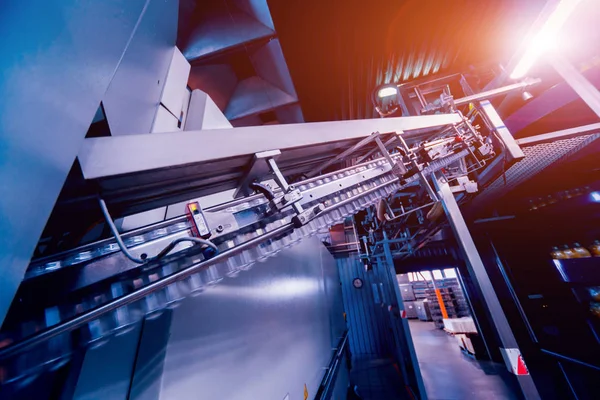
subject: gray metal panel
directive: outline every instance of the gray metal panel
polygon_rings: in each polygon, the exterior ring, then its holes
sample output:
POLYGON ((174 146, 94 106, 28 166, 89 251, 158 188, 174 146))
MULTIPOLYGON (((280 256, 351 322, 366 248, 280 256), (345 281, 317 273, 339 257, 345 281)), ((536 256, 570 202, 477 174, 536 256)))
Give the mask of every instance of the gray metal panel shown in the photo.
POLYGON ((142 0, 123 1, 115 0, 104 1, 42 0, 12 3, 0 11, 0 68, 2 75, 0 82, 0 157, 0 318, 1 323, 28 264, 34 249, 83 139, 116 68, 146 1, 142 0))
POLYGON ((73 396, 73 400, 89 400, 98 399, 123 400, 128 399, 132 374, 133 374, 141 328, 141 322, 130 332, 113 338, 99 348, 87 350, 73 396))
POLYGON ((231 120, 245 117, 254 114, 262 113, 271 109, 277 107, 294 103, 298 101, 297 97, 293 96, 277 87, 261 77, 253 76, 239 82, 225 110, 225 115, 231 120))
POLYGON ((112 135, 123 135, 150 132, 160 99, 173 54, 177 31, 178 11, 178 1, 150 0, 145 12, 109 87, 103 99, 103 104, 107 119, 112 135))
POLYGON ((372 285, 379 282, 373 271, 365 271, 363 264, 352 254, 349 258, 336 258, 342 284, 342 289, 349 330, 349 344, 353 356, 371 355, 384 356, 388 353, 388 348, 384 325, 380 315, 380 304, 375 304, 375 297, 372 285), (355 278, 360 278, 363 282, 363 286, 359 289, 355 288, 352 283, 355 278))
POLYGON ((186 58, 190 61, 255 40, 268 37, 274 34, 273 29, 264 25, 248 13, 235 7, 231 7, 224 1, 214 0, 210 2, 198 2, 199 10, 199 19, 182 50, 186 58))
POLYGON ((131 385, 129 392, 128 400, 152 400, 160 398, 161 384, 161 377, 163 372, 166 349, 169 339, 172 316, 171 310, 168 310, 157 318, 145 320, 143 326, 135 365, 135 369, 132 374, 131 385))
POLYGON ((283 399, 289 393, 291 399, 303 399, 304 384, 308 386, 309 398, 313 397, 332 356, 329 305, 322 274, 332 276, 334 261, 319 241, 314 237, 286 250, 234 278, 228 278, 195 298, 188 298, 174 311, 162 382, 161 399, 276 399, 283 399), (320 262, 326 263, 323 269, 320 262))
POLYGON ((184 94, 189 93, 187 89, 187 84, 189 77, 191 66, 177 47, 173 47, 172 57, 164 83, 162 93, 159 102, 175 116, 179 118, 183 110, 184 98, 184 94))
POLYGON ((225 129, 232 128, 231 124, 224 115, 210 96, 206 93, 198 89, 192 91, 188 110, 188 114, 184 130, 188 131, 208 129, 225 129))
POLYGON ((224 132, 219 129, 200 131, 178 132, 168 135, 133 135, 114 137, 87 139, 81 149, 79 158, 85 179, 92 179, 209 161, 251 155, 258 152, 276 149, 282 150, 346 140, 363 138, 376 131, 383 133, 416 130, 461 122, 458 114, 441 114, 439 115, 376 119, 277 125, 235 128, 227 131, 227 140, 222 140, 224 132))
POLYGON ((274 29, 274 25, 267 2, 267 0, 233 0, 233 3, 239 8, 255 18, 264 25, 271 29, 274 29))
POLYGON ((259 77, 269 82, 297 99, 297 95, 289 72, 285 60, 280 43, 278 39, 274 39, 258 49, 251 57, 253 65, 259 77))

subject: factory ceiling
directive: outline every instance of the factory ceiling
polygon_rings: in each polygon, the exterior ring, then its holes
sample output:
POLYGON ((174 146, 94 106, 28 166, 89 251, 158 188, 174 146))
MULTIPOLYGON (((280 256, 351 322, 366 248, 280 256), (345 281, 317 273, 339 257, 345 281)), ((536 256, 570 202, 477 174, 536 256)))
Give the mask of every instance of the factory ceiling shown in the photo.
POLYGON ((472 65, 491 64, 509 58, 516 49, 525 33, 544 5, 544 0, 521 1, 517 0, 490 1, 456 0, 269 0, 268 4, 306 120, 311 121, 365 118, 374 117, 371 95, 376 86, 392 82, 402 82, 443 73, 466 70, 472 65))
MULTIPOLYGON (((498 68, 498 63, 506 63, 523 44, 524 38, 545 5, 547 0, 513 0, 491 1, 469 0, 212 0, 180 0, 178 45, 192 65, 189 84, 192 89, 198 88, 207 91, 234 126, 366 118, 375 117, 371 96, 377 86, 393 82, 399 83, 457 72, 467 73, 474 68, 479 72, 498 68)), ((590 69, 590 48, 594 48, 600 34, 596 27, 600 12, 594 0, 584 0, 563 31, 569 45, 563 50, 584 49, 574 62, 583 72, 590 69), (584 46, 572 46, 583 41, 589 44, 584 46)), ((552 68, 532 70, 533 75, 542 77, 544 83, 533 90, 535 98, 527 108, 536 108, 538 103, 546 106, 540 94, 559 82, 552 68)), ((514 102, 501 108, 502 117, 509 117, 525 104, 514 102)), ((555 122, 548 123, 540 116, 544 126, 521 132, 527 136, 550 128, 555 122)), ((558 114, 551 107, 537 112, 541 115, 573 115, 569 108, 558 114)), ((600 71, 590 70, 587 74, 592 78, 600 71)), ((592 69, 600 70, 593 61, 592 69)))

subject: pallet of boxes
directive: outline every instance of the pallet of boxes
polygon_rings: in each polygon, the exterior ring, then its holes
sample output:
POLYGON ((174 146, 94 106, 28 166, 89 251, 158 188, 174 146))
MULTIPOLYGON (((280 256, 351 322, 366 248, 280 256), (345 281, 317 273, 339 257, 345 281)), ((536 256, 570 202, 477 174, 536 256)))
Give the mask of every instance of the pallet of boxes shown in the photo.
POLYGON ((473 320, 471 317, 464 317, 460 318, 453 318, 443 319, 444 329, 447 333, 451 334, 456 339, 457 343, 463 352, 469 356, 475 358, 481 357, 485 355, 485 351, 484 344, 478 333, 473 320))

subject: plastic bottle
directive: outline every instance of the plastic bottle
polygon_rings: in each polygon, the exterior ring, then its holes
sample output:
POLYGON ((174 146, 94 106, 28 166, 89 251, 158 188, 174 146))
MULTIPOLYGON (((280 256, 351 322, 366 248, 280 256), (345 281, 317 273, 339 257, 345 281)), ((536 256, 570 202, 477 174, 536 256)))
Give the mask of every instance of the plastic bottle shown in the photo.
POLYGON ((563 252, 556 246, 554 246, 550 254, 552 259, 563 259, 567 258, 563 252))
POLYGON ((589 249, 591 254, 595 257, 600 257, 600 240, 595 240, 589 249))
POLYGON ((561 248, 561 250, 565 257, 564 258, 568 259, 577 258, 577 256, 575 252, 567 245, 563 245, 561 248))
POLYGON ((580 244, 576 242, 573 246, 572 249, 575 254, 575 258, 585 258, 592 257, 591 253, 584 247, 580 244))

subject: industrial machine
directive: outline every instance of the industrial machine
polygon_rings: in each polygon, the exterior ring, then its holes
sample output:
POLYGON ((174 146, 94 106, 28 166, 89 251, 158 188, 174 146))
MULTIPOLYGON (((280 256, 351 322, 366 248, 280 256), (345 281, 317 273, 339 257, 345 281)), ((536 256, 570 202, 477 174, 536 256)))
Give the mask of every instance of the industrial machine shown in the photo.
MULTIPOLYGON (((490 102, 495 97, 522 91, 541 82, 537 79, 525 79, 489 90, 474 90, 462 74, 387 88, 376 108, 383 118, 375 119, 233 128, 228 126, 205 92, 188 90, 182 77, 167 79, 161 97, 175 89, 176 105, 164 99, 157 102, 153 127, 125 135, 87 135, 71 158, 72 167, 60 194, 51 199, 54 206, 20 279, 5 279, 0 337, 0 398, 103 396, 98 386, 122 391, 114 398, 184 398, 184 391, 200 390, 197 382, 216 382, 214 391, 205 390, 208 398, 241 398, 224 376, 244 377, 244 371, 216 355, 251 347, 289 360, 284 350, 294 346, 294 362, 304 366, 293 379, 294 388, 303 386, 304 397, 331 398, 343 376, 347 337, 337 271, 322 242, 327 242, 330 228, 358 215, 352 224, 360 226, 361 257, 366 270, 374 270, 391 283, 381 292, 391 324, 397 359, 409 391, 421 399, 426 397, 403 311, 403 303, 395 277, 395 263, 422 250, 435 237, 453 232, 463 261, 480 290, 506 364, 516 375, 526 398, 539 398, 530 374, 516 374, 524 359, 458 204, 468 204, 471 213, 484 205, 486 199, 524 180, 523 174, 534 174, 599 137, 588 129, 516 141, 490 102), (94 376, 99 367, 114 362, 114 375, 94 376), (555 157, 547 158, 540 148, 550 141, 556 144, 555 157), (228 324, 226 315, 235 315, 240 324, 228 324), (298 315, 287 320, 286 306, 298 315)), ((263 385, 244 381, 246 390, 255 390, 253 398, 299 398, 286 393, 285 385, 263 385)), ((252 368, 267 370, 259 352, 240 356, 252 368)), ((170 71, 181 70, 177 49, 172 47, 170 71)), ((292 374, 295 363, 278 365, 292 374)), ((103 123, 102 106, 94 123, 103 123)))
MULTIPOLYGON (((261 263, 310 237, 328 232, 330 227, 367 208, 383 216, 380 222, 403 227, 409 215, 420 214, 418 230, 401 232, 407 254, 420 247, 439 230, 443 204, 453 200, 454 193, 475 193, 478 189, 477 173, 499 158, 508 166, 523 157, 517 144, 503 130, 489 103, 477 107, 473 103, 498 94, 497 90, 460 100, 446 96, 435 114, 387 119, 227 129, 227 139, 205 140, 218 132, 209 130, 86 139, 78 157, 84 182, 65 199, 59 199, 56 209, 63 214, 61 201, 69 202, 72 214, 84 209, 80 219, 71 217, 58 227, 48 226, 33 258, 3 326, 1 354, 3 385, 28 383, 34 377, 67 364, 78 346, 96 347, 133 329, 142 319, 155 320, 166 310, 176 308, 185 298, 253 268, 262 268, 261 263), (99 240, 67 246, 56 237, 83 227, 89 231, 100 225, 99 240), (123 226, 130 217, 159 209, 160 220, 128 231, 118 230, 114 220, 119 217, 123 226), (202 195, 227 190, 232 200, 202 208, 202 195), (90 184, 97 188, 96 194, 90 197, 90 184), (101 212, 102 220, 88 218, 101 212)), ((528 86, 537 82, 526 81, 503 90, 528 86)), ((195 111, 188 108, 188 120, 195 111)))

